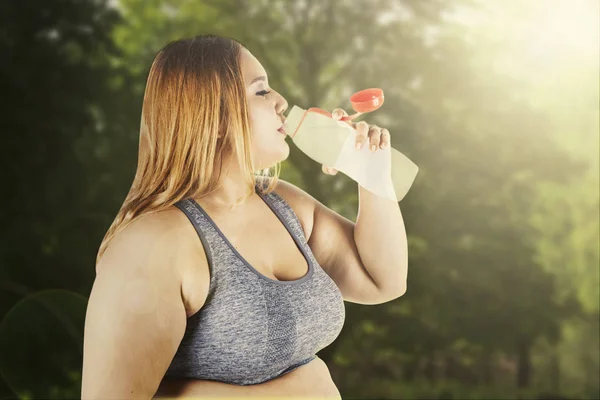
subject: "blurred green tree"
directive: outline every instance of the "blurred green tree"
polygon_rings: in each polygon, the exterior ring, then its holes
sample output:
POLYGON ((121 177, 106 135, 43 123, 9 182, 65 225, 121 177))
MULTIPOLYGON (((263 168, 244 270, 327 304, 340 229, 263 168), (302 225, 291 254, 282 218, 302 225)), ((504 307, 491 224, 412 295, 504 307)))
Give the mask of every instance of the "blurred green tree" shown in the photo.
MULTIPOLYGON (((366 120, 390 129, 393 144, 421 167, 411 193, 400 203, 409 236, 409 282, 406 296, 375 308, 347 303, 347 319, 340 337, 318 355, 327 362, 344 396, 397 397, 515 397, 527 390, 572 391, 583 385, 582 398, 598 392, 598 358, 585 354, 597 337, 598 179, 597 126, 597 76, 592 78, 593 68, 555 72, 526 69, 517 50, 524 39, 519 25, 543 10, 543 0, 532 1, 522 6, 477 1, 403 0, 352 1, 246 1, 121 0, 116 11, 101 2, 87 4, 58 2, 1 4, 0 17, 7 35, 0 35, 3 94, 2 166, 12 195, 3 198, 0 319, 20 297, 43 288, 66 288, 88 295, 94 275, 94 260, 99 243, 123 201, 135 173, 141 103, 146 76, 156 52, 170 40, 206 33, 227 35, 244 43, 264 65, 272 84, 294 106, 350 109, 347 98, 358 89, 381 86, 385 92, 385 105, 366 120), (471 27, 458 17, 463 14, 480 16, 485 23, 471 27), (562 373, 569 373, 568 386, 558 385, 562 373), (567 360, 570 372, 565 372, 561 359, 567 360), (508 34, 505 28, 514 22, 515 29, 508 34), (579 107, 565 110, 565 102, 579 107)), ((284 162, 282 176, 352 221, 356 219, 357 184, 343 174, 331 177, 290 143, 290 158, 284 162)))

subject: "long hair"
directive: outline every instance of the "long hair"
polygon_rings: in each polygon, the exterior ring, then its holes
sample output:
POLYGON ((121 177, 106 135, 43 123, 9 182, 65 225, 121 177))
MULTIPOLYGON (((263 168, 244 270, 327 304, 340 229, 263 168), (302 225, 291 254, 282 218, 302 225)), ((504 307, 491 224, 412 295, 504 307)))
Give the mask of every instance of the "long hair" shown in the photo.
POLYGON ((97 264, 115 235, 144 214, 164 210, 181 200, 190 197, 201 198, 218 189, 224 156, 230 152, 237 161, 247 186, 246 195, 239 198, 232 208, 246 201, 255 191, 256 182, 260 183, 258 190, 262 193, 270 193, 277 184, 280 170, 280 162, 275 165, 274 179, 270 179, 270 168, 255 172, 254 162, 251 156, 251 136, 244 81, 240 63, 240 55, 243 45, 234 39, 213 35, 201 35, 194 37, 170 42, 158 52, 151 66, 143 99, 137 169, 132 185, 120 209, 101 243, 96 260, 97 264))

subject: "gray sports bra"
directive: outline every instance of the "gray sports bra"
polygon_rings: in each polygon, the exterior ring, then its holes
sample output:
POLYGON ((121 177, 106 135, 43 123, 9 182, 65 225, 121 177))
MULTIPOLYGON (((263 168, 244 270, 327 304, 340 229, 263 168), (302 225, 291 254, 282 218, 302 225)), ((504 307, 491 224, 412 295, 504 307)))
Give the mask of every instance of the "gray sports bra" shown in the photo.
MULTIPOLYGON (((318 352, 333 342, 339 334, 345 321, 345 309, 343 299, 338 287, 317 262, 308 244, 298 217, 286 201, 274 192, 264 195, 256 191, 284 225, 301 251, 308 264, 308 274, 296 280, 288 281, 275 280, 262 275, 241 256, 199 204, 192 199, 182 200, 175 205, 185 213, 197 231, 206 253, 210 272, 210 285, 206 302, 198 312, 188 318, 184 336, 165 376, 212 380, 241 385, 248 385, 262 383, 287 373, 313 360, 318 352)), ((256 224, 262 223, 258 218, 256 224)))

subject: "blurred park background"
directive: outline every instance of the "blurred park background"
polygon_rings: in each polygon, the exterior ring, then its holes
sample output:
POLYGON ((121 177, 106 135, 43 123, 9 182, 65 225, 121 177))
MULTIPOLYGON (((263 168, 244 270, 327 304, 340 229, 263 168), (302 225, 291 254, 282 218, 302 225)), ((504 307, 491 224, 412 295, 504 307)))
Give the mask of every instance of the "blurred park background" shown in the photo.
MULTIPOLYGON (((0 398, 78 398, 80 391, 85 306, 95 275, 95 259, 100 242, 127 194, 135 173, 142 98, 149 68, 157 51, 171 40, 207 33, 221 34, 241 41, 257 56, 269 74, 270 84, 294 106, 350 109, 349 96, 360 88, 381 87, 385 91, 385 105, 365 120, 389 128, 394 146, 421 167, 415 184, 400 205, 409 237, 409 269, 407 294, 377 307, 346 303, 346 322, 338 339, 318 355, 325 360, 344 399, 524 399, 599 399, 599 2, 595 0, 372 0, 368 1, 266 0, 8 0, 0 3, 0 160, 3 192, 0 211, 0 398)), ((352 221, 356 221, 358 185, 343 174, 329 176, 289 141, 291 152, 280 175, 352 221)))

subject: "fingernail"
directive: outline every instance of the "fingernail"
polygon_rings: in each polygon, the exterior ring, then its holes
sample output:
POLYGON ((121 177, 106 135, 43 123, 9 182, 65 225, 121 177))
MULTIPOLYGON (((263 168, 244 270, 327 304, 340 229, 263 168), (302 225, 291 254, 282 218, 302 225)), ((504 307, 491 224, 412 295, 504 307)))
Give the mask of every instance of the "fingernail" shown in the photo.
POLYGON ((372 145, 371 147, 371 151, 375 151, 376 149, 376 145, 372 145))
POLYGON ((356 143, 355 148, 358 150, 360 150, 362 146, 362 144, 363 143, 360 142, 356 143))

